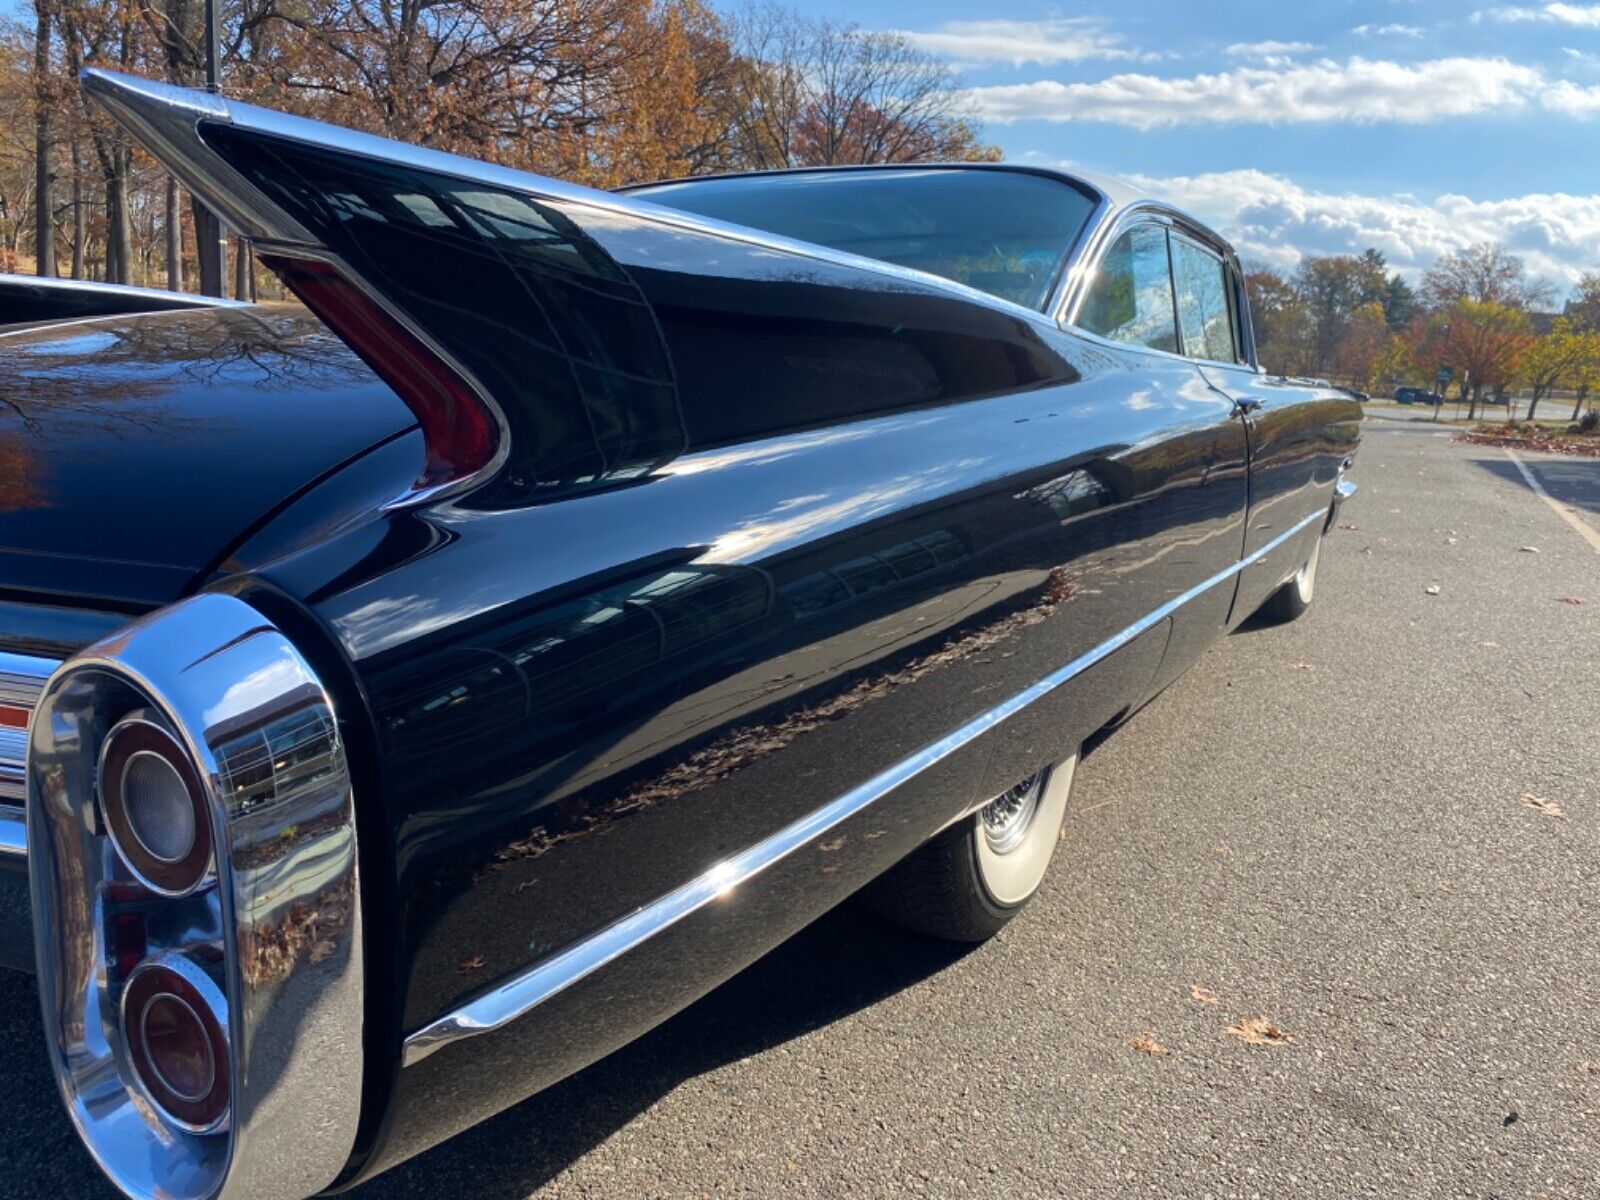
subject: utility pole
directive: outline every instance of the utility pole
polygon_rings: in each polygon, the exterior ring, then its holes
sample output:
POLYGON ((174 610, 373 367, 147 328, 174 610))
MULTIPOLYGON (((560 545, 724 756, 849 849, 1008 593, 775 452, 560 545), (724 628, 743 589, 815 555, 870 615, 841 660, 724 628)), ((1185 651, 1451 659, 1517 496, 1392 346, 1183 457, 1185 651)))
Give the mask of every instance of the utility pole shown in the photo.
MULTIPOLYGON (((219 218, 196 199, 193 209, 199 270, 199 289, 202 294, 218 297, 224 297, 225 236, 219 218)), ((220 91, 219 72, 219 30, 216 0, 204 0, 204 61, 206 90, 215 93, 220 91)))

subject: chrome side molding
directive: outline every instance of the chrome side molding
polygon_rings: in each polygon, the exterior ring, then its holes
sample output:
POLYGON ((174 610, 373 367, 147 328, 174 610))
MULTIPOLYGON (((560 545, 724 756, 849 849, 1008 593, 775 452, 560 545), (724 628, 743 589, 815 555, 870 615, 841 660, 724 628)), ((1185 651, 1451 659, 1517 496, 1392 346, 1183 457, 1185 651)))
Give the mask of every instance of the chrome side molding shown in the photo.
POLYGON ((1230 580, 1310 526, 1326 519, 1328 510, 1319 508, 1243 559, 1170 600, 1024 690, 1011 697, 824 806, 727 859, 623 919, 501 983, 474 1000, 416 1030, 405 1039, 403 1066, 412 1066, 452 1043, 498 1030, 750 880, 789 855, 810 844, 1017 713, 1034 704, 1211 589, 1230 580))

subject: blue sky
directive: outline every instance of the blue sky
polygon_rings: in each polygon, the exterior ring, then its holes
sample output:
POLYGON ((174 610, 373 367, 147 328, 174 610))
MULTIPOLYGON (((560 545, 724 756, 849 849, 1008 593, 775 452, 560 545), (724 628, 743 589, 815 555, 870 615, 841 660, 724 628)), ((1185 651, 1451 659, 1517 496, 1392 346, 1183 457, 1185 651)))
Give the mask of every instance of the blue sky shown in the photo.
POLYGON ((1319 0, 1315 3, 1165 2, 1060 5, 1040 0, 794 0, 805 12, 901 32, 958 67, 985 132, 1011 160, 1071 164, 1142 180, 1225 229, 1247 257, 1290 268, 1301 253, 1353 252, 1374 244, 1407 273, 1421 271, 1439 253, 1485 237, 1504 241, 1558 285, 1600 266, 1600 2, 1447 3, 1442 0, 1319 0))

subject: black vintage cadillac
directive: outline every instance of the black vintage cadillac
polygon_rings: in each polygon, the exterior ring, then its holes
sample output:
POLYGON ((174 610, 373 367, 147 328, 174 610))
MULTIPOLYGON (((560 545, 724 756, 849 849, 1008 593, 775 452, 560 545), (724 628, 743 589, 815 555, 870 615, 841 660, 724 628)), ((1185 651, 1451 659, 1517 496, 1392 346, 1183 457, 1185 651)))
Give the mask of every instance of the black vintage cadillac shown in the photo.
POLYGON ((1254 611, 1294 618, 1311 602, 1320 546, 1346 493, 1361 409, 1344 393, 1260 370, 1235 254, 1182 212, 1108 182, 1011 167, 901 167, 727 176, 602 193, 138 80, 92 72, 86 89, 237 231, 303 304, 194 307, 13 282, 0 358, 0 869, 5 952, 35 969, 51 1058, 71 1121, 108 1176, 131 1197, 293 1199, 362 1181, 570 1074, 660 1022, 853 893, 924 933, 974 941, 996 933, 1037 890, 1057 842, 1081 744, 1132 714, 1254 611))

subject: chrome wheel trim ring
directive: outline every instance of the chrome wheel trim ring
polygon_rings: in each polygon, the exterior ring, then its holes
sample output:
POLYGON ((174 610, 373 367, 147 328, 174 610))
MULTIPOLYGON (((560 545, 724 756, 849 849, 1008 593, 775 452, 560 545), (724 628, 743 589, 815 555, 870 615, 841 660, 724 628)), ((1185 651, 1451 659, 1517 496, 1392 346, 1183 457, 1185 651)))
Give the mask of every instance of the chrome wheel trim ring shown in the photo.
POLYGON ((1078 758, 1076 753, 996 798, 977 815, 974 840, 977 866, 983 885, 995 902, 1006 906, 1022 904, 1036 890, 1042 880, 1059 839, 1078 758), (1024 796, 1024 803, 1030 806, 1018 837, 1009 838, 1018 832, 1014 818, 1003 827, 1010 846, 998 851, 990 835, 986 816, 991 805, 999 805, 1021 789, 1027 789, 1034 784, 1031 802, 1024 796))
POLYGON ((1310 556, 1294 578, 1294 583, 1298 597, 1302 605, 1308 605, 1312 602, 1322 539, 1318 537, 1310 556))
POLYGON ((1040 801, 1050 770, 1046 768, 1022 781, 985 805, 979 812, 979 826, 991 850, 998 855, 1008 854, 1015 850, 1025 838, 1038 812, 1040 801))

